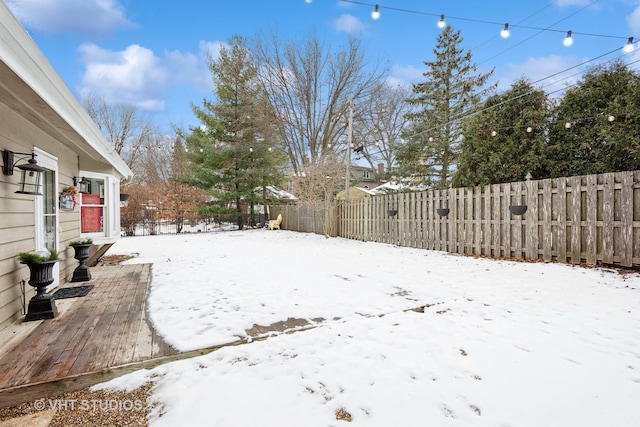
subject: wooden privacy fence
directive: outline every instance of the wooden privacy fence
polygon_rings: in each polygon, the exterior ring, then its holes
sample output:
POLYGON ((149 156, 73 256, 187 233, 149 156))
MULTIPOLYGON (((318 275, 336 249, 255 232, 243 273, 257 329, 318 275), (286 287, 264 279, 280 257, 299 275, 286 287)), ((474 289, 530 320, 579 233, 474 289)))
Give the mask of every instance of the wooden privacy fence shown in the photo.
POLYGON ((276 218, 278 214, 283 214, 283 222, 280 224, 282 229, 320 234, 325 234, 333 237, 337 236, 336 228, 337 224, 335 212, 337 207, 333 206, 325 208, 324 204, 299 202, 297 205, 276 205, 270 207, 270 218, 276 218))
POLYGON ((640 171, 623 172, 499 184, 434 191, 388 194, 358 200, 342 201, 326 216, 323 209, 313 209, 304 205, 272 207, 272 215, 283 214, 283 228, 298 231, 320 233, 365 241, 372 241, 425 249, 439 250, 462 254, 502 258, 556 261, 577 264, 581 262, 611 264, 628 267, 640 265, 640 171), (526 206, 526 212, 520 216, 510 213, 510 206, 526 206), (448 208, 448 214, 438 215, 438 208, 448 208), (327 233, 323 229, 326 219, 330 222, 327 233), (389 211, 397 211, 392 217, 389 211))

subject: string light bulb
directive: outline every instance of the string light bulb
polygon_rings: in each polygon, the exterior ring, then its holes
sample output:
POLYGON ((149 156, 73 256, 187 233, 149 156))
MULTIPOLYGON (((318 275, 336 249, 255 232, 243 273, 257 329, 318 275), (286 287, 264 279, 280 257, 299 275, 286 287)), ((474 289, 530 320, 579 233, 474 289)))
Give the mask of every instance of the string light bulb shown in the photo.
POLYGON ((491 133, 491 136, 495 137, 497 135, 497 131, 493 130, 491 133))
POLYGON ((607 119, 608 119, 609 122, 611 122, 615 121, 615 116, 613 115, 609 115, 607 119))
POLYGON ((564 126, 565 126, 566 130, 567 129, 571 128, 572 125, 571 122, 566 122, 564 126))
POLYGON ((445 16, 446 15, 442 14, 439 21, 438 20, 437 26, 442 29, 443 28, 446 26, 445 17, 445 16))
POLYGON ((379 19, 380 15, 379 6, 377 3, 374 8, 374 10, 371 15, 371 17, 375 20, 379 19))
POLYGON ((573 31, 569 30, 563 42, 563 45, 567 47, 570 47, 573 43, 572 32, 573 31))
POLYGON ((634 37, 629 37, 627 44, 622 49, 625 54, 630 53, 634 51, 634 45, 633 43, 634 37))
POLYGON ((509 24, 507 23, 506 22, 503 29, 500 33, 501 37, 507 39, 505 38, 509 38, 510 34, 509 28, 509 24))
POLYGON ((532 126, 531 128, 530 126, 526 128, 526 132, 529 133, 531 133, 533 129, 532 130, 532 126))

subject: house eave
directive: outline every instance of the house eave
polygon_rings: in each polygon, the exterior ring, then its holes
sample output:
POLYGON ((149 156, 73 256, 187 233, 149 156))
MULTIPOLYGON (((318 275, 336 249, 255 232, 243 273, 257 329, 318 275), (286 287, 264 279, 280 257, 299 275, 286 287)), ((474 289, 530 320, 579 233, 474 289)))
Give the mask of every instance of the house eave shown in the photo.
POLYGON ((0 85, 3 91, 11 96, 8 101, 19 110, 25 112, 24 117, 49 133, 56 133, 55 137, 70 148, 94 162, 106 162, 123 178, 131 177, 133 173, 104 136, 31 38, 3 2, 0 2, 0 59, 2 63, 0 85), (40 102, 34 102, 34 98, 39 98, 40 102), (11 73, 17 78, 12 78, 11 73))

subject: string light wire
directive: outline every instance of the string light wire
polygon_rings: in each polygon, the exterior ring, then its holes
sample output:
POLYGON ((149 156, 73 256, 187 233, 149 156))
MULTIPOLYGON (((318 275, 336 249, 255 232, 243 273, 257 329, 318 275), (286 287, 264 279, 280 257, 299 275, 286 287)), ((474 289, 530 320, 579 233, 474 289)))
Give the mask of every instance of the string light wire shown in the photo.
MULTIPOLYGON (((367 3, 354 0, 339 0, 342 2, 369 7, 374 7, 378 6, 381 9, 392 11, 415 14, 440 18, 441 13, 424 12, 415 10, 385 6, 380 6, 376 4, 367 3)), ((505 24, 504 22, 491 21, 472 18, 461 17, 457 16, 446 15, 447 19, 478 23, 498 26, 504 28, 505 24)), ((518 24, 518 25, 509 24, 509 29, 517 28, 566 34, 567 30, 556 29, 547 27, 538 27, 518 24)), ((585 32, 573 31, 572 29, 572 35, 618 39, 627 40, 629 36, 623 36, 585 32)), ((600 0, 596 0, 590 4, 592 4, 600 0)))
MULTIPOLYGON (((447 19, 501 26, 505 29, 512 28, 528 29, 537 31, 537 33, 493 56, 483 61, 484 62, 494 58, 544 32, 564 33, 569 37, 575 35, 615 39, 627 40, 627 46, 634 37, 567 30, 551 28, 556 25, 598 2, 600 0, 595 0, 578 10, 548 27, 537 27, 528 25, 516 24, 505 24, 500 22, 455 16, 446 15, 447 19)), ((429 16, 439 18, 439 22, 444 22, 444 14, 439 14, 408 9, 386 6, 382 6, 354 0, 339 0, 346 3, 370 7, 374 6, 375 10, 384 9, 391 11, 429 16)), ((540 88, 534 90, 515 96, 494 105, 472 111, 467 111, 452 119, 444 125, 453 123, 500 106, 506 103, 529 95, 540 88)), ((602 58, 619 50, 619 47, 615 49, 590 59, 532 82, 531 86, 571 70, 602 58)), ((435 127, 413 134, 412 137, 423 135, 438 129, 438 127, 435 127)), ((578 82, 563 88, 546 93, 549 95, 571 88, 579 84, 578 82)), ((551 3, 530 16, 534 16, 551 5, 551 3)), ((576 73, 561 80, 565 80, 581 73, 576 73)), ((560 82, 554 82, 550 84, 542 87, 543 88, 556 84, 560 82)), ((640 61, 640 59, 627 64, 629 65, 634 64, 640 61)), ((581 119, 575 119, 570 123, 573 124, 581 119)), ((618 59, 615 58, 602 63, 606 63, 618 59)), ((627 49, 623 52, 628 53, 627 49)), ((528 128, 526 132, 530 132, 528 128)), ((555 0, 552 4, 558 1, 555 0)))
MULTIPOLYGON (((572 17, 578 13, 598 2, 600 0, 595 0, 590 3, 586 5, 578 10, 559 20, 547 27, 538 31, 532 35, 519 42, 512 45, 506 48, 494 55, 477 64, 480 65, 489 61, 521 45, 535 37, 541 34, 546 30, 550 30, 553 27, 568 19, 572 17)), ((534 13, 530 17, 534 16, 554 3, 555 1, 547 6, 534 13)), ((524 20, 525 22, 529 17, 524 20)))
MULTIPOLYGON (((442 125, 451 124, 498 107, 503 105, 509 102, 529 95, 540 89, 532 89, 534 90, 517 95, 491 106, 464 112, 456 117, 451 119, 442 125)), ((531 83, 532 86, 543 81, 573 69, 587 64, 619 51, 619 47, 610 51, 576 65, 570 67, 535 81, 531 83)), ((413 137, 424 135, 437 130, 440 126, 436 127, 433 127, 411 135, 413 137)), ((549 95, 571 88, 579 84, 579 82, 566 87, 547 93, 549 95)), ((640 62, 640 59, 629 63, 631 65, 640 62)), ((610 62, 619 58, 614 58, 602 63, 610 62)), ((548 86, 556 84, 560 82, 554 82, 548 86)), ((562 80, 566 80, 570 76, 562 80)), ((545 85, 541 88, 544 89, 545 85)))

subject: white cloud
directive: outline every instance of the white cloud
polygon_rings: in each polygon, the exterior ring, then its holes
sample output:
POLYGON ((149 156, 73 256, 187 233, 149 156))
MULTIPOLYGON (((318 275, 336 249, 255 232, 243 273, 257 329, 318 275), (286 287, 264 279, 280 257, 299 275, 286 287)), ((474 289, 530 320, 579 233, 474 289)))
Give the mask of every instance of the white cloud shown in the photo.
POLYGON ((193 85, 199 89, 209 91, 213 89, 213 85, 210 72, 208 66, 208 61, 210 57, 215 60, 219 58, 219 52, 224 43, 217 41, 213 42, 199 41, 199 48, 197 53, 188 52, 184 52, 176 50, 166 52, 163 61, 164 65, 168 68, 170 76, 171 84, 189 84, 193 85))
POLYGON ((83 36, 105 36, 120 28, 130 28, 135 26, 125 15, 124 7, 116 0, 21 0, 17 2, 7 2, 7 5, 21 22, 27 27, 46 34, 75 34, 83 36))
POLYGON ((334 27, 337 31, 341 32, 352 33, 361 33, 365 30, 365 26, 360 19, 352 15, 344 14, 339 17, 334 23, 334 27))
POLYGON ((638 5, 631 14, 627 16, 626 20, 632 34, 640 34, 640 5, 638 5))
POLYGON ((555 55, 546 57, 528 58, 525 62, 518 64, 506 64, 504 71, 500 74, 496 74, 499 84, 498 91, 507 90, 513 82, 523 77, 525 77, 537 87, 542 88, 549 93, 560 91, 568 85, 572 84, 578 81, 586 68, 570 68, 584 61, 575 57, 555 55))
POLYGON ((586 6, 594 2, 591 0, 556 0, 555 4, 559 7, 581 6, 586 6))
POLYGON ((219 59, 221 50, 223 46, 226 46, 226 43, 218 41, 210 42, 200 41, 199 46, 201 54, 203 54, 206 59, 210 55, 215 60, 219 59))
POLYGON ((422 74, 427 71, 426 66, 424 69, 420 69, 414 66, 410 66, 404 67, 397 65, 391 66, 390 76, 393 81, 401 82, 404 84, 410 84, 419 82, 424 80, 425 78, 422 74))
POLYGON ((200 41, 197 52, 167 51, 160 57, 150 49, 134 44, 121 51, 108 50, 91 43, 82 44, 79 48, 84 69, 78 91, 82 97, 88 94, 98 94, 112 102, 119 102, 134 105, 144 110, 159 111, 165 109, 165 100, 171 90, 179 86, 189 86, 201 91, 212 91, 213 85, 208 65, 209 54, 213 59, 218 58, 222 42, 212 42, 200 41))
POLYGON ((79 92, 83 96, 89 93, 98 93, 111 102, 119 102, 136 105, 141 108, 151 110, 160 110, 164 108, 164 102, 161 98, 162 88, 168 79, 166 70, 152 51, 138 45, 131 45, 123 51, 110 51, 93 44, 82 44, 80 50, 85 67, 85 71, 82 77, 79 92))

